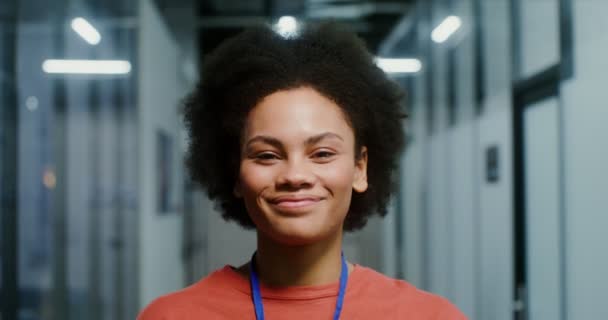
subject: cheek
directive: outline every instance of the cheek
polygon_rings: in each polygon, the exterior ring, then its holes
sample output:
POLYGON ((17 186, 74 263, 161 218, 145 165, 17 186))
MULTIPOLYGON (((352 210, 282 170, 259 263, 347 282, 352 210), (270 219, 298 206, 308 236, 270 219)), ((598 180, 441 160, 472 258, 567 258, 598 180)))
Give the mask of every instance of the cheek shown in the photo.
POLYGON ((273 178, 273 173, 269 170, 265 170, 265 168, 246 163, 242 163, 240 169, 239 180, 241 188, 246 192, 250 193, 252 192, 256 193, 263 189, 271 183, 273 178))
POLYGON ((341 162, 323 169, 323 171, 320 175, 327 185, 332 188, 343 192, 352 189, 352 186, 354 174, 354 165, 345 161, 341 161, 341 162))

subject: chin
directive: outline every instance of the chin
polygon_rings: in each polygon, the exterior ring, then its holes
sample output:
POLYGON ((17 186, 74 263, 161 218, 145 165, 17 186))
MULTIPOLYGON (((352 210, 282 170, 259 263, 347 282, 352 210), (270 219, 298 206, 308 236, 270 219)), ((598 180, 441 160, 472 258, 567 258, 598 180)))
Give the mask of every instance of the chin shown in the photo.
POLYGON ((305 221, 283 221, 278 224, 273 224, 269 226, 269 230, 264 230, 263 232, 272 239, 277 242, 286 245, 295 246, 308 245, 319 242, 331 237, 334 233, 333 229, 330 229, 320 223, 312 223, 305 221))

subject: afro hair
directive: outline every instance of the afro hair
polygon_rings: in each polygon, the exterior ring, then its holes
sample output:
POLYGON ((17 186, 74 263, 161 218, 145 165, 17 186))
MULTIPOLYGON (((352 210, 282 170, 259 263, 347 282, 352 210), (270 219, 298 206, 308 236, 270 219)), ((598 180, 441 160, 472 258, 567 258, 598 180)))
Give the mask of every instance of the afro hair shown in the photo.
POLYGON ((342 109, 354 131, 357 151, 363 146, 367 147, 368 159, 368 189, 362 193, 353 193, 351 204, 344 223, 344 230, 353 231, 362 228, 372 214, 386 215, 389 199, 397 186, 397 171, 400 154, 404 146, 404 131, 402 121, 406 114, 402 102, 404 94, 400 87, 375 65, 373 58, 362 41, 353 33, 335 22, 326 22, 307 26, 298 34, 288 37, 284 37, 273 31, 271 27, 262 25, 251 28, 225 41, 204 59, 200 81, 192 93, 185 99, 184 108, 185 124, 190 140, 186 161, 187 167, 193 180, 204 188, 226 220, 233 220, 246 228, 256 228, 246 210, 243 200, 234 195, 233 190, 239 174, 241 133, 249 111, 265 97, 278 91, 306 86, 312 88, 333 101, 342 109))

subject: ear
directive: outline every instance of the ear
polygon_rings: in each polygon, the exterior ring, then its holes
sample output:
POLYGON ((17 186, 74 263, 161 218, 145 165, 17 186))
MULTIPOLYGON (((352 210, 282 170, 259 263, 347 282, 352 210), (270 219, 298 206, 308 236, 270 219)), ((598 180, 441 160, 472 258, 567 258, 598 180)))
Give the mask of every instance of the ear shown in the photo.
POLYGON ((355 164, 355 170, 353 184, 353 188, 356 192, 361 193, 366 191, 368 187, 367 174, 367 168, 368 158, 367 149, 364 145, 360 150, 360 154, 355 164))

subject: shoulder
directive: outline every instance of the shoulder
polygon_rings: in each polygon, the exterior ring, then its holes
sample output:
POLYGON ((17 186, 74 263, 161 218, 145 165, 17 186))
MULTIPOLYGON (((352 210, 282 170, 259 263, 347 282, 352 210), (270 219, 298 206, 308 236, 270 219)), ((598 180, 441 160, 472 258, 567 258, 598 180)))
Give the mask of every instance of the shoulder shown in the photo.
POLYGON ((208 314, 215 312, 215 308, 223 301, 230 301, 243 295, 233 283, 238 280, 233 272, 228 271, 230 267, 227 266, 216 271, 192 285, 183 289, 158 297, 145 307, 138 316, 136 320, 178 320, 196 318, 195 315, 208 314))
POLYGON ((161 296, 155 299, 144 308, 137 317, 137 320, 170 320, 183 318, 185 312, 190 308, 192 295, 191 290, 192 286, 184 289, 161 296))
POLYGON ((177 319, 178 315, 175 314, 176 304, 175 294, 178 293, 173 293, 157 298, 145 307, 140 313, 137 318, 137 320, 164 320, 177 319))
POLYGON ((388 277, 372 269, 360 266, 357 266, 358 272, 354 286, 355 292, 359 294, 367 300, 391 309, 399 313, 399 316, 407 316, 414 319, 461 320, 467 319, 465 315, 453 304, 445 298, 440 296, 420 289, 406 281, 388 277))

